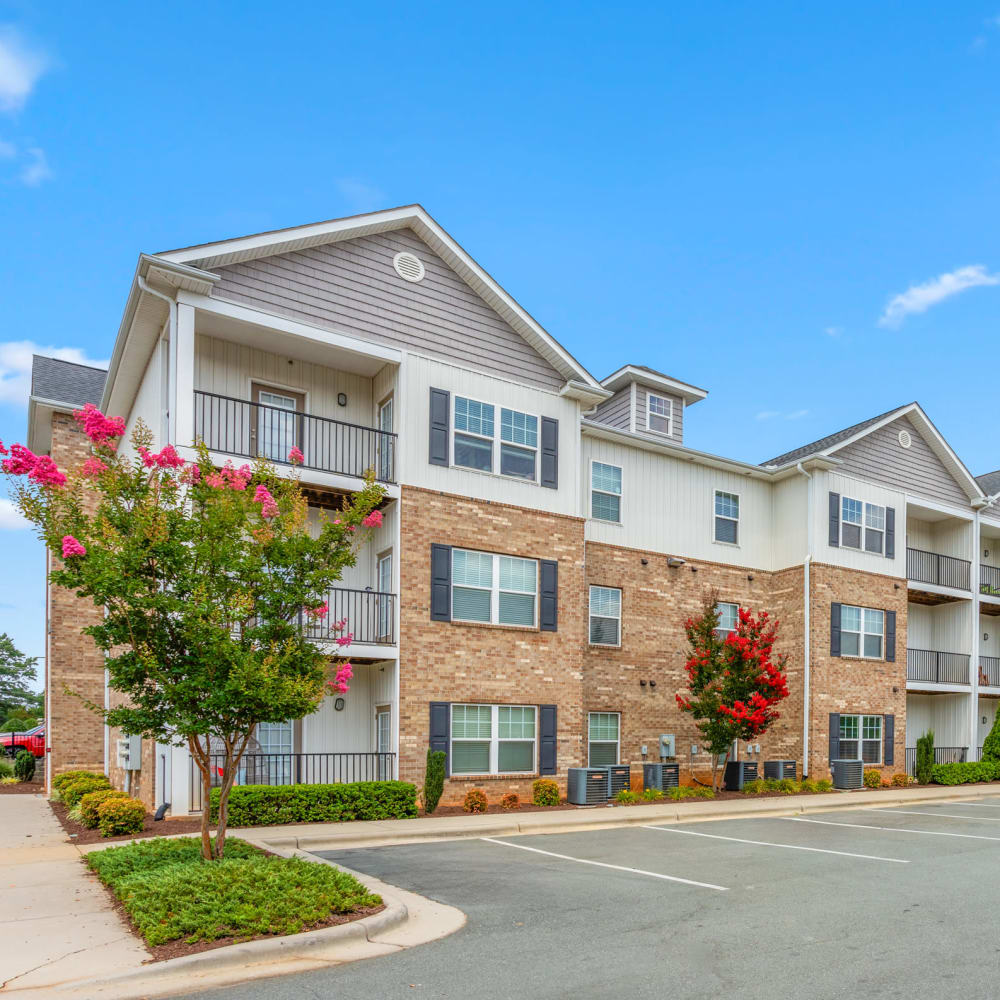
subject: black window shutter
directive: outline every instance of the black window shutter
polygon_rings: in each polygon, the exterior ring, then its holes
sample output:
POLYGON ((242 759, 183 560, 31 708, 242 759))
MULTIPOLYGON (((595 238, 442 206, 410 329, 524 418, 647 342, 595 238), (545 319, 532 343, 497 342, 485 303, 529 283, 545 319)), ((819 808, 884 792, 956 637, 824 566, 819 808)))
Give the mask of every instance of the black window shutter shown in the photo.
POLYGON ((841 655, 841 603, 831 603, 830 649, 830 655, 838 657, 841 655))
POLYGON ((431 750, 446 752, 446 775, 450 774, 450 703, 444 702, 430 702, 430 711, 429 745, 431 750))
POLYGON ((437 621, 451 621, 451 546, 436 544, 431 544, 431 619, 437 621))
POLYGON ((431 387, 430 392, 429 450, 429 462, 434 465, 449 466, 449 432, 450 392, 431 387))
POLYGON ((540 482, 541 486, 554 489, 558 488, 558 420, 551 418, 541 417, 541 461, 540 482))
POLYGON ((839 547, 840 523, 840 497, 839 493, 829 492, 829 542, 830 546, 839 547))
POLYGON ((884 659, 888 662, 895 662, 896 658, 896 611, 885 611, 885 644, 884 659))
POLYGON ((891 559, 895 558, 895 508, 887 507, 885 513, 885 557, 891 559))
POLYGON ((540 560, 540 604, 539 625, 541 631, 557 631, 558 601, 558 562, 553 560, 540 560))
POLYGON ((884 740, 883 763, 886 765, 894 765, 894 715, 889 714, 884 716, 884 724, 883 728, 884 740))
POLYGON ((831 762, 840 756, 840 713, 830 713, 829 718, 829 757, 831 762))
POLYGON ((557 738, 557 707, 553 705, 541 705, 539 709, 539 774, 544 775, 551 775, 557 773, 557 738))

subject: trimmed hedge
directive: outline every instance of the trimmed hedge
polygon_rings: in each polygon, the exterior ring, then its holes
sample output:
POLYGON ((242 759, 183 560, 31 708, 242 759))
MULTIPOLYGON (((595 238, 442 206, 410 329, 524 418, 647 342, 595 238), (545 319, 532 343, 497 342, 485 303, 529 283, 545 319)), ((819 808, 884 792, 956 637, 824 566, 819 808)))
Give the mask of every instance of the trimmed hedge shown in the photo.
POLYGON ((73 770, 62 772, 53 777, 52 781, 52 785, 55 790, 60 791, 67 784, 81 777, 104 778, 103 773, 83 770, 73 770))
POLYGON ((70 810, 75 807, 87 793, 111 788, 110 782, 102 774, 100 776, 81 776, 70 782, 63 784, 59 791, 62 800, 70 810))
POLYGON ((145 805, 139 800, 125 796, 106 799, 97 807, 99 829, 103 837, 107 837, 142 832, 146 815, 145 805))
MULTIPOLYGON (((246 785, 233 787, 229 800, 229 824, 233 826, 252 826, 312 822, 336 822, 409 818, 417 816, 416 785, 398 781, 374 781, 337 784, 299 785, 246 785)), ((217 821, 220 789, 211 790, 212 821, 217 821)))
POLYGON ((933 765, 931 781, 938 784, 947 785, 955 785, 965 783, 988 782, 1000 780, 1000 762, 982 761, 983 762, 947 763, 933 765))
POLYGON ((84 795, 79 802, 80 822, 85 826, 91 829, 97 828, 99 824, 99 806, 109 798, 128 798, 127 793, 114 789, 102 789, 84 795))
POLYGON ((33 780, 36 767, 34 755, 27 750, 20 750, 15 757, 14 773, 20 782, 29 782, 33 780))

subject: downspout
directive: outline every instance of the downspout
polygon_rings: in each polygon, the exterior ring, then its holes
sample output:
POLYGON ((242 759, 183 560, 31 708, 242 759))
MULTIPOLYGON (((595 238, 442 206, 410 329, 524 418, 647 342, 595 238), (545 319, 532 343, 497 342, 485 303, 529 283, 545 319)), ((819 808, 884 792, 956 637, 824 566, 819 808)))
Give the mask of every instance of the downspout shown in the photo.
POLYGON ((803 669, 803 761, 802 776, 807 778, 809 771, 810 681, 811 648, 810 637, 810 570, 814 544, 813 489, 813 476, 805 470, 801 462, 797 462, 795 469, 807 479, 807 551, 803 565, 804 656, 803 669))
POLYGON ((168 327, 168 342, 169 346, 168 359, 167 416, 167 441, 171 441, 175 438, 174 427, 175 416, 173 402, 176 394, 177 346, 176 332, 177 328, 177 304, 175 299, 151 287, 141 274, 137 278, 137 284, 143 291, 161 299, 167 303, 169 312, 168 327))

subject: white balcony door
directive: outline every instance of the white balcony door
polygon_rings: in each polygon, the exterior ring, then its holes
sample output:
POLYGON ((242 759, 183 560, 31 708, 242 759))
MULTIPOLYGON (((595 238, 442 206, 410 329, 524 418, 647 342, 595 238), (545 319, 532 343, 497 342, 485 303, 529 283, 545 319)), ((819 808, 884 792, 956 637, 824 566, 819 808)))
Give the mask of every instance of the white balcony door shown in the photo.
POLYGON ((300 395, 255 385, 254 392, 255 402, 259 404, 256 409, 257 454, 271 461, 287 463, 290 450, 297 445, 297 419, 294 412, 302 407, 302 399, 300 395))
MULTIPOLYGON (((379 434, 379 478, 383 480, 391 479, 393 459, 392 451, 393 447, 393 439, 379 434)), ((380 431, 391 434, 393 427, 393 399, 390 395, 380 406, 378 427, 380 431)))
POLYGON ((392 748, 391 743, 391 706, 377 706, 375 715, 376 741, 376 748, 379 755, 378 762, 378 780, 390 780, 392 776, 392 768, 389 759, 380 755, 391 753, 392 748))
POLYGON ((257 738, 263 758, 253 760, 247 770, 247 783, 274 784, 291 784, 291 771, 293 744, 293 722, 289 720, 284 722, 274 723, 260 723, 257 728, 257 738))
POLYGON ((377 599, 379 603, 378 612, 378 638, 388 637, 392 632, 393 620, 392 599, 381 596, 392 593, 392 554, 389 552, 379 557, 377 567, 377 587, 380 595, 377 599))

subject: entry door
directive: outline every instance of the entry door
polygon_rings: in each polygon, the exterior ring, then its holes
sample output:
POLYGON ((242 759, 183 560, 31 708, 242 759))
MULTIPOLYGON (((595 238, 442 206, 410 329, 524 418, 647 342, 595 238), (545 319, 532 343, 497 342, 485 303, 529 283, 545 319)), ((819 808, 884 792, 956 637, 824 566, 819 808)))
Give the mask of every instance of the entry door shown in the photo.
POLYGON ((388 705, 376 707, 375 721, 376 735, 376 748, 379 755, 378 760, 378 780, 390 780, 392 776, 392 768, 390 758, 384 755, 391 753, 391 709, 388 705))
POLYGON ((289 451, 294 447, 302 447, 298 431, 300 418, 296 414, 304 408, 304 397, 300 394, 275 389, 260 385, 253 385, 253 400, 256 404, 256 455, 275 462, 287 462, 289 451))
POLYGON ((391 552, 379 557, 377 568, 377 583, 379 594, 377 599, 379 603, 378 614, 378 639, 388 638, 392 633, 393 621, 393 611, 391 598, 384 596, 392 593, 392 556, 391 552))
POLYGON ((293 737, 293 722, 289 721, 275 723, 260 723, 257 728, 257 739, 260 745, 260 752, 263 756, 259 758, 251 757, 246 770, 246 783, 275 784, 291 784, 293 737))
POLYGON ((389 437, 393 429, 393 399, 390 395, 380 406, 378 426, 380 431, 386 432, 386 435, 379 434, 379 478, 383 480, 392 480, 393 453, 393 438, 389 437))

